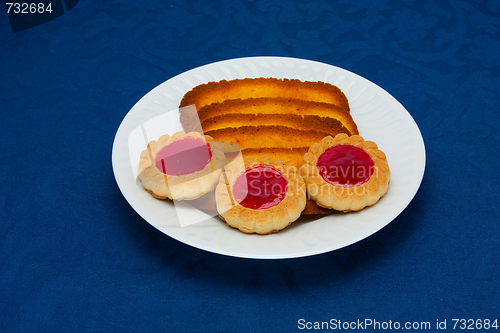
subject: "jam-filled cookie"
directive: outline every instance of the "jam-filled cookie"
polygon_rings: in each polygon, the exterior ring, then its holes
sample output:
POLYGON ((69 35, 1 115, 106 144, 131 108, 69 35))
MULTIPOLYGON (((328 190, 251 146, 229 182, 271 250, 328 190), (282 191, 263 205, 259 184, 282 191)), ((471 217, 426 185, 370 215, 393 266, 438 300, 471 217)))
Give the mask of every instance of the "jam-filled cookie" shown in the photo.
POLYGON ((218 212, 220 217, 230 226, 236 228, 245 233, 269 234, 281 230, 299 218, 305 207, 306 199, 305 184, 296 167, 289 165, 278 159, 272 159, 267 156, 262 156, 257 159, 253 158, 236 159, 225 167, 225 174, 221 176, 215 192, 218 212))
POLYGON ((204 136, 197 132, 186 133, 181 131, 171 135, 163 135, 158 140, 149 142, 148 148, 141 152, 139 166, 139 177, 145 190, 158 199, 185 200, 191 200, 196 199, 213 190, 218 182, 225 159, 224 153, 220 150, 218 145, 210 145, 213 140, 210 136, 204 136))
POLYGON ((373 141, 366 141, 359 135, 348 136, 344 134, 339 134, 334 137, 329 136, 324 138, 318 143, 313 144, 304 156, 300 172, 306 183, 308 195, 319 205, 326 208, 347 212, 360 210, 368 206, 374 205, 387 191, 390 180, 390 171, 386 156, 373 141))

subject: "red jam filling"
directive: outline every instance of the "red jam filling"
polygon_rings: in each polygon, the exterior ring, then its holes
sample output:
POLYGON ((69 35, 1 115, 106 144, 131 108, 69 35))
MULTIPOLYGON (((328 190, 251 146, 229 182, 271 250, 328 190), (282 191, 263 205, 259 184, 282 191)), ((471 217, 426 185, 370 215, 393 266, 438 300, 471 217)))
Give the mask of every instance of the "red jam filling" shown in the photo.
POLYGON ((254 209, 266 209, 279 204, 285 197, 287 190, 287 181, 280 171, 270 166, 259 165, 248 169, 241 175, 237 179, 233 188, 233 196, 238 203, 247 208, 254 209))
POLYGON ((337 145, 326 150, 318 159, 317 166, 320 174, 325 181, 335 186, 349 187, 358 186, 366 182, 370 178, 374 171, 374 163, 370 155, 361 148, 351 145, 346 144, 344 145, 337 145))
POLYGON ((202 170, 210 161, 212 154, 209 146, 202 140, 188 137, 184 139, 175 141, 166 146, 159 151, 156 157, 156 167, 162 172, 169 175, 177 175, 175 176, 190 174, 202 170))

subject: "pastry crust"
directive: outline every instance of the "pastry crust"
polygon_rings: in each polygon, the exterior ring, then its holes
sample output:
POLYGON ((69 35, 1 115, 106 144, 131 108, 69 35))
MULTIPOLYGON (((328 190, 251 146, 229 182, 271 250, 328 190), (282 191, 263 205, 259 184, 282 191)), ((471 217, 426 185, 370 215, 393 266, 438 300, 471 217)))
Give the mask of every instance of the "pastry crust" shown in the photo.
POLYGON ((299 130, 284 126, 276 125, 254 126, 248 125, 235 128, 224 128, 206 132, 205 134, 214 138, 214 140, 221 142, 229 142, 237 144, 241 150, 249 148, 287 148, 308 147, 312 144, 322 139, 323 137, 328 136, 328 133, 312 130, 299 130))
POLYGON ((243 157, 252 157, 257 159, 261 156, 267 155, 272 159, 279 159, 284 161, 288 165, 294 166, 298 169, 300 168, 301 164, 304 154, 308 152, 309 147, 283 148, 270 147, 272 148, 246 148, 241 151, 243 157))
POLYGON ((240 121, 248 124, 257 125, 271 125, 276 121, 275 117, 281 117, 280 124, 297 129, 318 129, 318 126, 332 126, 338 131, 344 126, 343 132, 351 135, 358 134, 358 129, 350 113, 344 109, 333 104, 304 100, 300 100, 295 98, 261 97, 262 98, 232 99, 210 104, 198 109, 191 107, 185 107, 181 109, 180 121, 183 127, 187 131, 205 131, 213 129, 214 121, 219 126, 224 125, 227 127, 237 127, 234 121, 234 117, 239 118, 253 116, 253 120, 240 121), (299 118, 301 124, 297 124, 297 117, 299 118), (326 122, 335 122, 327 125, 326 122), (321 118, 319 121, 314 118, 321 118))
POLYGON ((225 156, 223 151, 219 149, 219 145, 211 145, 213 138, 196 132, 186 133, 181 131, 176 133, 171 136, 167 134, 162 136, 156 141, 150 141, 147 148, 141 152, 139 166, 138 170, 139 176, 145 190, 158 199, 183 200, 191 200, 196 199, 208 193, 214 189, 222 172, 222 168, 225 162, 225 156), (155 160, 158 153, 161 149, 175 141, 181 140, 189 137, 207 142, 210 146, 212 154, 211 161, 203 169, 196 172, 184 175, 168 175, 161 172, 156 166, 155 160))
POLYGON ((257 159, 253 158, 237 159, 232 162, 225 167, 225 175, 222 175, 216 189, 216 195, 217 209, 221 218, 230 226, 236 228, 245 233, 270 234, 283 229, 299 218, 306 204, 306 199, 305 184, 296 167, 285 164, 282 160, 276 159, 272 159, 266 156, 262 156, 257 159), (238 177, 248 169, 258 165, 271 166, 280 171, 287 181, 287 191, 285 196, 281 202, 276 205, 266 209, 253 209, 242 206, 233 197, 232 189, 238 177))
POLYGON ((329 136, 324 138, 318 143, 313 144, 304 156, 300 172, 306 183, 308 196, 320 206, 331 209, 347 212, 360 210, 368 206, 374 205, 387 191, 390 180, 390 171, 386 156, 373 141, 366 141, 359 135, 348 136, 345 134, 339 134, 334 137, 329 136), (344 186, 336 186, 324 180, 319 173, 317 165, 319 157, 328 149, 335 146, 344 144, 356 146, 360 148, 369 154, 374 163, 374 168, 373 173, 367 181, 360 185, 348 187, 344 186))
POLYGON ((217 82, 210 82, 196 86, 192 90, 185 94, 180 104, 180 108, 194 104, 198 110, 204 106, 214 103, 239 98, 243 99, 265 97, 275 97, 290 98, 334 104, 349 112, 349 104, 345 95, 338 87, 331 84, 318 81, 301 81, 297 79, 288 79, 266 78, 254 78, 236 79, 228 81, 224 80, 217 82))

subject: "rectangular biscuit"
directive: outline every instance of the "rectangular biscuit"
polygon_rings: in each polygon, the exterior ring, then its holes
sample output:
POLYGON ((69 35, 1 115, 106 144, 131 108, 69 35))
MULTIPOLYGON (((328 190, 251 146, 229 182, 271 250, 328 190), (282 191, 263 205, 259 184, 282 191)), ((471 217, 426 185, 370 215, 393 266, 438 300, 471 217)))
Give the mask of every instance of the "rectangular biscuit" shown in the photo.
POLYGON ((229 142, 237 144, 241 149, 254 148, 270 148, 272 147, 287 148, 308 147, 314 143, 318 142, 329 134, 323 132, 311 130, 305 131, 283 126, 244 126, 236 128, 224 128, 205 132, 204 134, 212 137, 215 141, 224 142, 229 142))
POLYGON ((202 124, 210 118, 217 117, 218 121, 224 122, 223 115, 238 114, 296 115, 303 118, 307 116, 313 116, 333 119, 339 122, 349 131, 351 135, 358 134, 358 129, 350 113, 332 104, 299 100, 291 98, 252 98, 248 99, 227 100, 220 103, 214 103, 206 106, 196 111, 194 108, 186 108, 181 110, 180 121, 186 131, 201 131, 199 125, 202 124))
POLYGON ((217 103, 232 99, 241 99, 265 97, 277 97, 301 99, 301 100, 321 102, 333 104, 349 112, 349 104, 347 99, 343 92, 336 86, 331 84, 317 81, 301 81, 297 79, 288 79, 266 78, 254 78, 236 79, 228 81, 224 80, 198 85, 184 95, 179 107, 181 108, 190 105, 196 105, 197 110, 206 105, 217 103))
POLYGON ((342 133, 351 135, 350 131, 344 127, 342 123, 336 119, 326 117, 322 117, 310 115, 302 116, 294 114, 246 114, 234 113, 232 114, 221 115, 205 119, 201 124, 202 128, 204 132, 214 130, 231 127, 235 128, 245 126, 279 125, 301 130, 315 130, 325 132, 332 136, 342 133))

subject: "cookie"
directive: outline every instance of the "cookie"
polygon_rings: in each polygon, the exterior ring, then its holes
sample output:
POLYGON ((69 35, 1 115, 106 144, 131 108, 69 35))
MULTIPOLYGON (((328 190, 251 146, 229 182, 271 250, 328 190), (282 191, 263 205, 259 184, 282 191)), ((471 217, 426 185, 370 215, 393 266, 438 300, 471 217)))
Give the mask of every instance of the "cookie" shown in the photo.
POLYGON ((352 211, 358 211, 368 206, 374 205, 387 192, 391 174, 386 156, 373 141, 366 141, 359 135, 348 136, 344 134, 339 134, 334 137, 329 136, 324 138, 319 142, 312 145, 304 156, 300 172, 305 181, 308 195, 313 200, 321 207, 347 212, 352 211))
POLYGON ((282 160, 271 159, 265 155, 257 159, 248 158, 233 161, 225 167, 225 174, 221 176, 216 189, 216 202, 219 215, 228 225, 245 233, 270 234, 283 229, 299 218, 306 205, 306 195, 304 181, 300 176, 296 167, 285 164, 282 160))
POLYGON ((149 142, 147 149, 141 151, 139 166, 139 179, 142 183, 145 190, 150 193, 156 198, 160 199, 181 200, 191 200, 196 199, 213 190, 217 184, 225 161, 224 153, 219 149, 218 145, 210 145, 213 140, 210 136, 204 136, 197 132, 187 133, 181 131, 171 135, 163 135, 158 140, 149 142))

